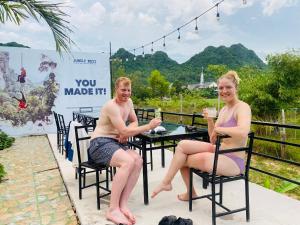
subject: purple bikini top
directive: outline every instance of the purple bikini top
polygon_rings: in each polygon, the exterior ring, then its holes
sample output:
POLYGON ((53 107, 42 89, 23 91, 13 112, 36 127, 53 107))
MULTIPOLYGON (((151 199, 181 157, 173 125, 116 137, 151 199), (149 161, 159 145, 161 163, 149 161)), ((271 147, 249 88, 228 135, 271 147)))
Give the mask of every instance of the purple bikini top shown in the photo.
POLYGON ((220 124, 219 127, 236 127, 237 126, 237 122, 233 115, 232 115, 230 119, 225 122, 220 124))

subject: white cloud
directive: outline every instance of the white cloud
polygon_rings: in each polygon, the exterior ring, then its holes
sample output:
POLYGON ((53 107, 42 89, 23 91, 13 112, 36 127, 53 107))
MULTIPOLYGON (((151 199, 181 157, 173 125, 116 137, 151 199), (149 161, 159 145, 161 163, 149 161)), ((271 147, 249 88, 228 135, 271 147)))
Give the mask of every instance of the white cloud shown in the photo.
POLYGON ((269 16, 270 16, 281 9, 281 8, 285 7, 289 7, 294 5, 299 1, 297 0, 265 0, 261 3, 263 7, 263 14, 269 16))
POLYGON ((74 26, 80 30, 90 30, 102 24, 105 20, 106 14, 106 10, 104 6, 99 2, 95 2, 87 9, 82 9, 81 7, 77 7, 75 8, 70 12, 71 16, 71 21, 74 26))

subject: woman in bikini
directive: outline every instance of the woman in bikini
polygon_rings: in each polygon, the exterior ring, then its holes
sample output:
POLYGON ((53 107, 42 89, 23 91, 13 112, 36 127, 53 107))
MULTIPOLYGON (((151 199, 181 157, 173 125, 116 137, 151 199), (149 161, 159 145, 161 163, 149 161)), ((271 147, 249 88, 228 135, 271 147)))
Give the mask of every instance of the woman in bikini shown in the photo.
MULTIPOLYGON (((172 190, 172 185, 171 183, 178 170, 180 170, 182 177, 188 191, 177 196, 179 200, 186 201, 188 200, 189 181, 189 169, 190 167, 199 169, 207 172, 211 172, 213 168, 213 164, 216 138, 218 133, 229 135, 231 138, 224 139, 221 144, 221 150, 246 146, 249 130, 250 132, 251 118, 251 110, 248 104, 238 99, 237 92, 239 81, 240 79, 235 71, 229 71, 218 79, 218 90, 220 98, 224 101, 225 105, 221 110, 215 124, 213 118, 209 118, 205 109, 203 113, 208 122, 208 131, 210 138, 210 143, 193 140, 183 140, 179 142, 176 148, 176 151, 166 175, 162 181, 154 190, 151 196, 152 198, 162 191, 168 191, 172 190)), ((220 155, 218 161, 217 174, 227 176, 237 175, 244 172, 244 152, 237 152, 220 155)), ((196 192, 193 187, 193 197, 197 196, 196 192)))

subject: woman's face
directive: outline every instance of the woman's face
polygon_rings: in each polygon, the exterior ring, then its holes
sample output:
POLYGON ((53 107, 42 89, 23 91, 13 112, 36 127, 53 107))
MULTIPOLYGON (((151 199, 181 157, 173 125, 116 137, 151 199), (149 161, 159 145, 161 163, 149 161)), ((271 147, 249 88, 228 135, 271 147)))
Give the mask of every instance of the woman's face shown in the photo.
POLYGON ((121 102, 125 102, 130 98, 131 94, 131 85, 124 85, 124 81, 123 83, 122 81, 116 89, 116 95, 117 99, 121 102))
POLYGON ((218 85, 218 92, 221 99, 225 102, 229 102, 236 98, 237 90, 234 83, 230 80, 226 78, 223 78, 219 80, 218 85))

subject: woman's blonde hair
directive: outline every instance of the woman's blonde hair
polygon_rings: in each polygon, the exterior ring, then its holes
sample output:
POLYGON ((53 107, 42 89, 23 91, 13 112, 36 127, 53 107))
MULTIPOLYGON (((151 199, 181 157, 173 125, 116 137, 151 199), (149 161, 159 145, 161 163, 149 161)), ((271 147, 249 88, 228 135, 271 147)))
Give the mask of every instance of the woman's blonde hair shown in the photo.
POLYGON ((241 79, 239 77, 236 71, 231 70, 221 76, 218 80, 217 82, 218 84, 220 80, 224 78, 231 80, 234 84, 236 88, 237 88, 241 79))
POLYGON ((119 83, 124 83, 125 86, 127 86, 131 85, 131 80, 129 78, 125 77, 120 77, 116 80, 115 85, 116 90, 119 86, 121 84, 119 83))

